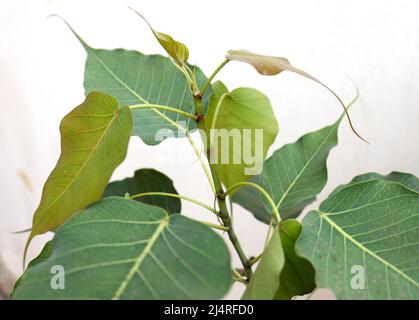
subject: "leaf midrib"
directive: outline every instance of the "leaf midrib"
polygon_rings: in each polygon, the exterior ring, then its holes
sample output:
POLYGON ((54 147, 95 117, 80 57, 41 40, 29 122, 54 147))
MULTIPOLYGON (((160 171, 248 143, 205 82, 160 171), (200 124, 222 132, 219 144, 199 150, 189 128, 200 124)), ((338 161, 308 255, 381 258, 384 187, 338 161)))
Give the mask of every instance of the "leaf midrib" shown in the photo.
POLYGON ((168 225, 169 220, 169 216, 165 213, 165 217, 163 218, 151 237, 148 242, 144 249, 140 252, 139 256, 135 260, 135 262, 124 280, 116 291, 112 299, 114 300, 119 299, 127 287, 130 282, 132 278, 140 268, 142 263, 145 259, 148 254, 150 253, 153 246, 156 242, 164 230, 168 225))
POLYGON ((340 233, 341 233, 342 236, 350 241, 359 248, 363 251, 368 253, 371 256, 383 264, 388 268, 392 269, 393 271, 397 273, 408 281, 412 283, 416 286, 419 287, 419 283, 418 283, 413 279, 381 257, 376 254, 372 251, 364 246, 363 244, 359 242, 354 239, 330 218, 329 218, 327 212, 317 211, 319 215, 320 218, 325 220, 327 222, 340 233))
MULTIPOLYGON (((127 90, 133 95, 146 104, 151 104, 145 99, 129 86, 121 79, 106 65, 104 61, 103 61, 95 54, 93 49, 88 46, 84 47, 86 48, 87 52, 93 56, 102 66, 109 74, 127 90)), ((158 110, 153 108, 149 108, 157 114, 163 119, 180 129, 182 129, 186 131, 185 128, 174 121, 158 110)))
POLYGON ((117 118, 119 117, 120 111, 117 107, 114 113, 112 119, 106 127, 103 132, 96 144, 92 148, 90 153, 74 176, 70 182, 64 189, 55 199, 44 211, 48 211, 60 198, 64 196, 64 195, 74 183, 88 163, 95 153, 98 147, 101 143, 108 132, 117 118))

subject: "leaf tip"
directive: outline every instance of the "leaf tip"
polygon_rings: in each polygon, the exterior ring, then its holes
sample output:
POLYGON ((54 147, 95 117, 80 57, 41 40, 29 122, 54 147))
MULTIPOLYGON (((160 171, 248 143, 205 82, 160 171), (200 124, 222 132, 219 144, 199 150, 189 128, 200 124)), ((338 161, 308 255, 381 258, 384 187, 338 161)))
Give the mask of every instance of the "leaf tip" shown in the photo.
POLYGON ((86 50, 90 48, 90 47, 77 33, 65 19, 59 15, 54 13, 55 14, 52 14, 48 15, 46 19, 52 18, 55 17, 59 19, 66 24, 66 25, 81 44, 86 50))

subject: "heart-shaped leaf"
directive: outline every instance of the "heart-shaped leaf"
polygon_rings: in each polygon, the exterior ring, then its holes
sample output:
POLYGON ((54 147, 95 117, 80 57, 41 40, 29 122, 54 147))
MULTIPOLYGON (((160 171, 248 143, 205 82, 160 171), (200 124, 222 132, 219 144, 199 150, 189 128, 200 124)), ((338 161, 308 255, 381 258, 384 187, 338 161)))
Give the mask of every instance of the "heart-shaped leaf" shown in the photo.
POLYGON ((339 299, 417 299, 419 295, 419 271, 418 267, 419 251, 419 192, 403 186, 400 182, 396 182, 373 178, 340 187, 325 200, 316 211, 312 211, 303 219, 303 232, 297 244, 299 251, 312 262, 317 271, 317 286, 332 289, 339 299))
POLYGON ((229 92, 219 95, 227 89, 220 85, 211 100, 206 123, 207 127, 211 121, 209 129, 211 140, 211 157, 210 161, 217 164, 217 168, 223 183, 228 188, 239 182, 246 181, 252 176, 260 173, 267 152, 271 144, 273 143, 278 132, 278 125, 269 100, 265 95, 256 89, 248 88, 239 88, 229 92))
POLYGON ((51 244, 52 252, 44 255, 43 259, 27 269, 13 293, 12 298, 17 299, 219 299, 225 295, 232 283, 229 251, 222 238, 205 225, 178 214, 169 215, 161 208, 122 198, 112 197, 98 202, 79 213, 57 230, 51 244), (54 290, 51 286, 51 280, 54 275, 50 273, 54 266, 61 266, 65 290, 54 290))
MULTIPOLYGON (((261 182, 261 186, 266 189, 273 199, 276 204, 283 219, 297 216, 305 206, 313 201, 323 188, 327 181, 327 170, 326 163, 330 150, 337 145, 337 131, 341 118, 332 125, 307 134, 294 143, 288 144, 273 153, 271 157, 266 160, 263 167, 261 182)), ((270 205, 263 199, 266 209, 270 211, 270 205)))
MULTIPOLYGON (((190 129, 196 128, 196 123, 189 118, 183 117, 177 113, 166 110, 152 108, 153 105, 174 108, 195 115, 194 103, 189 84, 184 75, 168 58, 160 55, 146 55, 139 52, 121 49, 111 50, 96 49, 91 47, 67 24, 87 52, 87 59, 85 67, 84 82, 85 93, 96 91, 106 92, 117 98, 122 105, 140 105, 145 108, 132 108, 133 128, 132 135, 139 136, 146 144, 156 145, 168 137, 185 137, 185 128, 190 129)), ((198 85, 202 86, 207 79, 200 69, 194 66, 192 68, 198 85)), ((212 94, 211 88, 205 93, 202 101, 205 112, 209 98, 212 94)))
POLYGON ((100 198, 114 170, 125 159, 132 126, 131 111, 126 107, 120 108, 117 100, 107 94, 99 93, 90 93, 84 102, 64 117, 60 125, 61 137, 61 155, 55 167, 45 183, 40 203, 34 215, 32 229, 24 254, 34 236, 54 230, 79 210, 84 208, 100 198))
MULTIPOLYGON (((124 197, 127 193, 131 196, 144 193, 153 192, 161 192, 177 194, 177 192, 173 185, 172 180, 162 173, 153 169, 140 169, 135 172, 134 176, 120 181, 116 181, 108 184, 102 197, 104 198, 112 196, 117 196, 124 197)), ((181 213, 181 202, 179 198, 160 196, 153 196, 136 197, 135 200, 148 204, 157 206, 164 209, 169 213, 181 213)))
POLYGON ((290 299, 295 296, 302 295, 312 292, 315 287, 313 267, 308 260, 299 256, 295 251, 295 244, 301 233, 301 224, 296 220, 286 220, 283 225, 276 227, 270 240, 264 252, 260 262, 242 298, 243 299, 282 299, 290 299))
POLYGON ((335 96, 343 108, 344 110, 350 126, 353 132, 363 141, 367 142, 355 129, 353 125, 349 114, 343 102, 337 94, 327 86, 316 78, 310 74, 291 65, 287 58, 282 57, 278 57, 262 55, 258 54, 245 50, 230 50, 226 56, 227 59, 232 60, 243 62, 252 65, 260 74, 265 75, 275 75, 285 71, 293 72, 320 84, 322 86, 335 96))

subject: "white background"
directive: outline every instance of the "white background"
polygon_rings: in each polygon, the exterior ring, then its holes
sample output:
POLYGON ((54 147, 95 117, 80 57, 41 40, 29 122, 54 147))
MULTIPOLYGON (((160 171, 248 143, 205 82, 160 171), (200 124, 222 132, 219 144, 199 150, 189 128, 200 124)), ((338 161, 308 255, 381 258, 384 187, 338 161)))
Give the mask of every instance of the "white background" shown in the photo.
MULTIPOLYGON (((385 173, 395 170, 410 172, 419 176, 419 131, 417 124, 419 117, 419 6, 417 1, 384 0, 352 1, 341 0, 319 1, 308 0, 196 1, 84 1, 0 0, 0 287, 7 273, 17 277, 21 272, 21 258, 26 235, 11 235, 6 232, 30 228, 32 215, 38 204, 43 184, 59 156, 59 120, 83 100, 83 73, 86 54, 69 30, 57 18, 45 19, 50 13, 58 13, 68 20, 77 31, 91 46, 110 49, 120 47, 151 53, 163 53, 146 25, 125 6, 129 4, 144 14, 157 30, 168 33, 189 46, 190 62, 198 64, 208 75, 222 60, 227 49, 245 49, 264 54, 285 56, 295 65, 313 74, 330 86, 346 101, 352 100, 355 90, 348 76, 358 85, 361 97, 351 110, 355 127, 372 143, 368 145, 355 138, 344 121, 339 132, 340 145, 332 151, 328 160, 329 182, 319 198, 323 199, 337 185, 348 182, 353 176, 370 171, 385 173)), ((270 97, 280 124, 280 131, 272 150, 286 143, 294 141, 304 133, 318 129, 335 121, 342 111, 336 100, 320 86, 296 75, 284 73, 276 77, 261 77, 249 66, 232 62, 218 76, 232 89, 239 86, 251 86, 260 89, 270 97)), ((139 167, 154 167, 172 177, 179 192, 211 204, 213 200, 200 166, 193 158, 186 164, 173 164, 169 156, 158 160, 176 147, 184 153, 192 154, 185 140, 168 139, 157 147, 148 147, 135 137, 130 144, 128 157, 115 173, 113 180, 129 176, 139 167)), ((241 208, 235 207, 235 222, 239 237, 248 255, 257 255, 263 244, 266 228, 241 208)), ((184 213, 194 217, 209 220, 210 216, 198 207, 183 203, 184 213)), ((47 237, 36 238, 31 248, 30 257, 36 255, 47 237)), ((227 297, 238 298, 242 289, 238 284, 227 297)))

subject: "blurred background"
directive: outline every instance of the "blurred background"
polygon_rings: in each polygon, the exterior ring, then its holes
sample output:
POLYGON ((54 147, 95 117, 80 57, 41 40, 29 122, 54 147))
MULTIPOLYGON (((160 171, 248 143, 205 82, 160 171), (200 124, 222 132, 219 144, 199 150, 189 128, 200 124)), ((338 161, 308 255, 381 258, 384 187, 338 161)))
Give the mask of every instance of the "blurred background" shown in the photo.
MULTIPOLYGON (((331 87, 347 102, 355 96, 355 89, 348 77, 359 87, 360 98, 350 111, 355 127, 371 144, 363 143, 351 133, 346 121, 340 126, 338 147, 333 149, 328 160, 329 180, 318 201, 323 199, 337 186, 364 172, 374 171, 383 174, 396 170, 419 174, 419 2, 415 0, 370 0, 366 1, 326 0, 258 0, 222 1, 180 0, 176 1, 12 0, 0 0, 0 269, 0 297, 6 297, 15 279, 22 271, 22 252, 28 234, 13 234, 9 232, 30 228, 32 216, 38 204, 43 184, 58 159, 60 151, 59 123, 62 117, 83 101, 83 73, 86 53, 62 21, 55 18, 47 19, 48 14, 57 13, 67 19, 77 32, 93 47, 112 49, 120 47, 148 53, 163 53, 144 22, 128 9, 129 5, 141 12, 157 30, 169 34, 188 45, 190 52, 190 62, 199 65, 208 76, 223 60, 227 49, 246 49, 263 54, 285 56, 296 66, 310 72, 331 87)), ((332 123, 342 112, 334 97, 316 83, 287 72, 275 77, 260 77, 250 66, 232 62, 220 72, 218 78, 223 80, 230 89, 241 86, 252 86, 269 95, 280 125, 280 131, 271 152, 286 143, 293 142, 306 132, 315 130, 332 123)), ((132 175, 135 169, 153 167, 163 172, 173 179, 178 192, 211 204, 213 200, 203 172, 185 139, 168 139, 156 147, 145 146, 138 137, 131 140, 127 159, 115 172, 113 180, 132 175), (182 163, 163 155, 172 154, 174 150, 191 157, 182 163)), ((257 221, 246 210, 234 206, 234 220, 238 235, 248 255, 257 255, 262 248, 267 227, 257 221)), ((195 206, 183 202, 183 213, 195 218, 207 215, 206 221, 212 217, 195 206)), ((32 244, 28 259, 36 256, 50 235, 36 237, 32 244)), ((226 298, 238 298, 244 288, 237 283, 226 298)), ((314 298, 333 298, 329 291, 315 293, 314 298)), ((232 253, 235 264, 239 265, 237 257, 232 253)))

